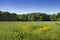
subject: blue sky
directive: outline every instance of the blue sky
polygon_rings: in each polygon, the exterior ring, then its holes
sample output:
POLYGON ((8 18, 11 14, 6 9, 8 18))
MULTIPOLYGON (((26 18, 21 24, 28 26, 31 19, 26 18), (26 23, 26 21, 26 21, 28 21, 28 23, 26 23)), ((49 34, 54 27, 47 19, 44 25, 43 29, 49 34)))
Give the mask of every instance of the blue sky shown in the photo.
POLYGON ((53 14, 59 12, 60 12, 60 0, 0 0, 0 9, 1 11, 5 11, 14 12, 18 14, 23 14, 35 12, 40 12, 49 14, 53 14))

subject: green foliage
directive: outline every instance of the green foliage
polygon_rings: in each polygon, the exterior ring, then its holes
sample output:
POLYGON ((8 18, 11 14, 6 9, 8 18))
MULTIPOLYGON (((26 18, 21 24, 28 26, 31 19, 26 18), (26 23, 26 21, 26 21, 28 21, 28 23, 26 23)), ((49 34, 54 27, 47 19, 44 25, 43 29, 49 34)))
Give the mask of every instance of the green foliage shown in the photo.
MULTIPOLYGON (((53 21, 56 21, 56 14, 52 14, 54 15, 50 15, 50 19, 53 21)), ((57 16, 58 16, 58 15, 57 14, 57 16)))
POLYGON ((60 13, 50 15, 43 13, 34 13, 22 14, 21 15, 14 13, 4 12, 0 11, 0 21, 58 21, 60 17, 60 13))
POLYGON ((57 13, 57 18, 60 17, 60 13, 57 13))
POLYGON ((57 21, 60 21, 60 18, 57 18, 57 21))
POLYGON ((17 19, 17 15, 15 13, 3 12, 0 11, 0 21, 16 21, 17 19))

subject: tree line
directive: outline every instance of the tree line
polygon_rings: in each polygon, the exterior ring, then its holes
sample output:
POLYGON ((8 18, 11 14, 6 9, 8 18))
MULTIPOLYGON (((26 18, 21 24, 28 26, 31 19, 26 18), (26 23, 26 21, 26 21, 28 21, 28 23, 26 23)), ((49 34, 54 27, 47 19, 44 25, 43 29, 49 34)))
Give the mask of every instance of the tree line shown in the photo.
POLYGON ((0 21, 60 21, 60 13, 55 14, 51 14, 41 13, 34 13, 22 14, 22 15, 14 13, 6 12, 0 11, 0 21))

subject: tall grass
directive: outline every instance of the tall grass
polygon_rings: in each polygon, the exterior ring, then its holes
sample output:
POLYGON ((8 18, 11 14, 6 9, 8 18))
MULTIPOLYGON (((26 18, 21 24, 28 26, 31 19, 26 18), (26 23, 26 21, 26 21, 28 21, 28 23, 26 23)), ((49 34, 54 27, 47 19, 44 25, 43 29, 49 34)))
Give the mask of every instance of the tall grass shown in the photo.
POLYGON ((0 40, 60 40, 60 22, 0 22, 0 40))

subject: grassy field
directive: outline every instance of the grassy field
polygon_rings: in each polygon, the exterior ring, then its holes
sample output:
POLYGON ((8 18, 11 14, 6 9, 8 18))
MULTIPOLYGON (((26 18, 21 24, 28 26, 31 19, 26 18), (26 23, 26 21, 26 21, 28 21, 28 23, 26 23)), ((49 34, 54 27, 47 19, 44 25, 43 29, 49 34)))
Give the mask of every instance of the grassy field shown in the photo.
POLYGON ((0 22, 0 40, 60 40, 60 22, 0 22))

